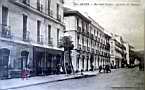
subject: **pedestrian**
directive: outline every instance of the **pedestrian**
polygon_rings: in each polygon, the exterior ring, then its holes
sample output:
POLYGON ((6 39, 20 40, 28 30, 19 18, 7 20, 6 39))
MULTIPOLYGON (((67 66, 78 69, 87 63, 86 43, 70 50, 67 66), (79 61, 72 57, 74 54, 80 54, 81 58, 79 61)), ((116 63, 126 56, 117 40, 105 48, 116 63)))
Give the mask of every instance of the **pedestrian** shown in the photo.
POLYGON ((100 65, 99 68, 99 73, 100 73, 102 69, 102 65, 100 65))
POLYGON ((105 65, 105 67, 106 73, 111 72, 110 66, 109 65, 105 65))
POLYGON ((81 75, 85 75, 83 73, 83 70, 81 70, 81 75))
POLYGON ((56 74, 60 74, 60 70, 61 66, 60 64, 57 64, 56 70, 57 68, 56 73, 56 74))
POLYGON ((23 80, 27 77, 27 75, 26 68, 24 68, 23 70, 22 68, 21 77, 23 80))
POLYGON ((106 65, 103 65, 103 70, 105 74, 106 71, 106 65))
POLYGON ((108 72, 112 73, 111 72, 111 68, 109 64, 108 66, 108 72))
POLYGON ((24 68, 21 73, 21 77, 24 81, 24 79, 28 79, 29 75, 29 70, 26 68, 24 68))

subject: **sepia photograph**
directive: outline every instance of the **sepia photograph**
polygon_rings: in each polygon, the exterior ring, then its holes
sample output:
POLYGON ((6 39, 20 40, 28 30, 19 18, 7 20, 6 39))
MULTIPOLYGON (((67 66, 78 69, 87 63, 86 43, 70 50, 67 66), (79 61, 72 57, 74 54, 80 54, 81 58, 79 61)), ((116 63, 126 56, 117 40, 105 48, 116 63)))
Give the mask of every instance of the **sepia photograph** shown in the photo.
POLYGON ((144 39, 145 1, 143 0, 0 0, 0 90, 69 90, 145 90, 145 86, 144 57, 144 39))

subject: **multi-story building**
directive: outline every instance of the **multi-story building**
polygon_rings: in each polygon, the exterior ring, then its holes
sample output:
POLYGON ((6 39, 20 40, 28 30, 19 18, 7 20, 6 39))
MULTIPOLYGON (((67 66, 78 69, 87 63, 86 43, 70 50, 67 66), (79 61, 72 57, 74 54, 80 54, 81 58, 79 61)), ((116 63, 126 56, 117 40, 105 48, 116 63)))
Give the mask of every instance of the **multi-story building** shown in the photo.
POLYGON ((64 51, 58 47, 59 38, 63 35, 64 28, 63 21, 63 1, 61 0, 0 0, 0 52, 0 79, 7 78, 18 77, 21 75, 21 71, 26 68, 27 68, 31 71, 32 75, 51 74, 55 73, 57 69, 56 67, 60 62, 61 57, 61 53, 64 51))
POLYGON ((110 48, 111 60, 110 58, 112 66, 116 66, 113 68, 118 68, 123 67, 124 63, 125 65, 126 60, 126 56, 127 52, 126 51, 126 47, 124 45, 124 41, 123 41, 121 36, 114 34, 112 34, 112 37, 110 41, 110 48))
POLYGON ((74 50, 72 50, 72 60, 73 66, 75 71, 85 71, 97 69, 99 65, 105 65, 105 62, 109 61, 110 53, 109 55, 110 50, 109 41, 110 37, 109 35, 104 33, 104 29, 97 23, 91 18, 83 14, 76 10, 68 9, 70 8, 65 8, 64 11, 64 21, 66 26, 66 30, 65 34, 72 37, 72 39, 74 46, 74 50))
POLYGON ((101 26, 95 21, 90 17, 89 17, 91 21, 90 26, 91 37, 89 38, 91 38, 90 43, 91 47, 91 51, 92 51, 94 55, 93 54, 94 58, 94 69, 97 69, 100 65, 104 65, 103 66, 109 63, 110 61, 110 45, 109 41, 111 37, 104 29, 102 26, 101 26))
POLYGON ((89 55, 86 53, 90 52, 90 49, 89 44, 90 44, 88 39, 89 39, 90 34, 89 31, 89 26, 90 20, 79 12, 77 11, 66 8, 64 10, 64 22, 66 26, 66 30, 65 34, 69 35, 73 38, 72 39, 74 46, 74 50, 72 50, 72 60, 73 66, 75 71, 88 70, 90 68, 89 65, 90 64, 89 61, 89 55))

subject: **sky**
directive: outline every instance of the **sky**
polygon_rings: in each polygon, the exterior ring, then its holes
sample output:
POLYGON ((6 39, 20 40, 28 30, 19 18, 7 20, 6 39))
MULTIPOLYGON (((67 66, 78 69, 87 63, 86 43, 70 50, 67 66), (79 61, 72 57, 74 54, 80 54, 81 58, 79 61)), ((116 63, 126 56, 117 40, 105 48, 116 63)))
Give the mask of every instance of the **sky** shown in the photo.
POLYGON ((136 50, 144 50, 144 10, 143 0, 65 0, 65 6, 69 7, 73 9, 76 9, 80 11, 84 12, 90 16, 103 27, 105 28, 105 30, 111 33, 112 32, 121 35, 125 41, 129 43, 130 45, 134 46, 136 50))

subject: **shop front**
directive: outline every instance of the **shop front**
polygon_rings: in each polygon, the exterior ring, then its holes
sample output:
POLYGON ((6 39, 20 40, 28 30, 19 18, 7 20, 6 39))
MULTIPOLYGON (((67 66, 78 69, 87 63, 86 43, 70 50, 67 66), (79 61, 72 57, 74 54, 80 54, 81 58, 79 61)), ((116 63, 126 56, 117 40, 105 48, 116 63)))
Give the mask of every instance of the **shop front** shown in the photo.
POLYGON ((61 69, 62 66, 63 68, 63 54, 62 56, 63 51, 51 49, 38 47, 33 47, 33 62, 34 74, 37 76, 46 75, 59 74, 61 73, 60 69, 61 69))

